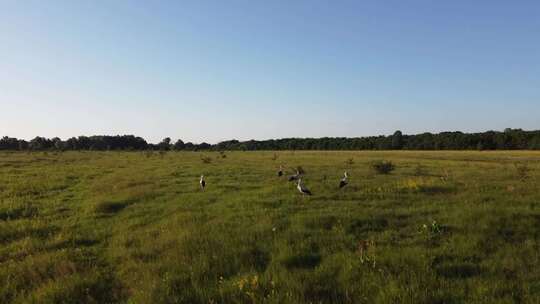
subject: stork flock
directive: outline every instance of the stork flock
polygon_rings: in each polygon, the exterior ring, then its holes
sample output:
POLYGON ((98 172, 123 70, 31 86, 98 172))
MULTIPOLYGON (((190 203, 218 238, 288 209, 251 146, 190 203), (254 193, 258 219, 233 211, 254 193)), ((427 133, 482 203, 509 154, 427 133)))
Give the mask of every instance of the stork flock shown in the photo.
MULTIPOLYGON (((299 192, 303 195, 309 196, 313 194, 305 185, 302 180, 303 175, 300 170, 296 170, 296 173, 288 177, 288 182, 292 182, 296 181, 296 187, 299 192)), ((344 187, 348 184, 348 174, 345 170, 343 178, 339 181, 339 187, 340 189, 344 187)), ((206 183, 204 175, 201 175, 199 183, 201 190, 205 191, 206 183)), ((284 173, 283 167, 280 165, 277 175, 279 177, 283 177, 284 173)))
MULTIPOLYGON (((298 191, 304 195, 312 195, 312 193, 305 185, 302 180, 302 178, 303 174, 298 170, 296 170, 296 173, 290 176, 289 175, 288 181, 290 182, 297 181, 297 187, 298 191)), ((340 189, 344 187, 348 184, 348 174, 345 170, 343 178, 340 180, 339 187, 340 189)), ((278 177, 281 177, 283 174, 282 168, 281 166, 278 172, 278 177)))

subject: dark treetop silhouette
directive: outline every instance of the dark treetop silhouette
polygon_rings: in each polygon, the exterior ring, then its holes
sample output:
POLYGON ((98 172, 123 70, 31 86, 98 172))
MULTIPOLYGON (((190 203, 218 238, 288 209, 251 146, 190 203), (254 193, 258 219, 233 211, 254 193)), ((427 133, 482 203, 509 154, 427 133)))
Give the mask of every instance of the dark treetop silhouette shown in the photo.
POLYGON ((64 141, 57 137, 50 139, 42 137, 36 137, 29 141, 5 136, 0 139, 0 150, 151 150, 184 150, 188 151, 207 150, 221 151, 226 150, 243 150, 247 151, 258 150, 411 150, 501 150, 540 149, 540 130, 532 131, 525 131, 521 129, 507 129, 502 132, 490 131, 479 133, 445 132, 436 134, 428 133, 413 135, 405 135, 400 131, 396 131, 393 135, 349 138, 342 137, 306 138, 291 138, 264 140, 259 141, 255 140, 243 141, 234 140, 224 141, 217 144, 200 143, 196 144, 189 142, 185 143, 180 139, 173 143, 169 137, 157 144, 149 143, 142 138, 131 135, 103 136, 82 136, 70 138, 64 141))

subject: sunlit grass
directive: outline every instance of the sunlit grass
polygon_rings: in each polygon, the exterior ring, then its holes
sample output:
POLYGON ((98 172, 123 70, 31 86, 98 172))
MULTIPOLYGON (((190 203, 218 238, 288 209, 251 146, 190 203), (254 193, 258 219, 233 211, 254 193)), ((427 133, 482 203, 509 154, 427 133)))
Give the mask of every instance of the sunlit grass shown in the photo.
POLYGON ((531 152, 282 152, 199 152, 158 153, 124 152, 0 153, 0 303, 48 302, 53 303, 456 303, 538 303, 540 298, 540 153, 531 152), (303 198, 287 178, 297 166, 305 170, 304 182, 314 194, 303 198), (388 174, 378 174, 371 165, 378 160, 392 161, 396 169, 388 174), (341 190, 337 186, 345 170, 350 174, 349 184, 341 190), (203 193, 197 182, 201 174, 205 175, 208 186, 203 193), (280 164, 288 171, 281 179, 276 174, 280 164))

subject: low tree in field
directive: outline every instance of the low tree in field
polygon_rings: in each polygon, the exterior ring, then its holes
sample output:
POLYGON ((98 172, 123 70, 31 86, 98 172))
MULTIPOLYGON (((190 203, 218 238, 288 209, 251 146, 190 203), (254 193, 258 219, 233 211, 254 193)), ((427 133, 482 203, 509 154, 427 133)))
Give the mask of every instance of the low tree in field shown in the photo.
POLYGON ((171 146, 171 138, 167 137, 166 136, 158 145, 158 149, 161 150, 169 150, 171 146))
POLYGON ((181 139, 178 139, 174 144, 173 146, 174 150, 184 150, 186 145, 185 144, 181 139))
POLYGON ((395 165, 390 161, 386 161, 380 160, 382 161, 377 161, 373 163, 372 162, 372 167, 376 173, 381 174, 389 174, 393 171, 395 170, 395 165))
POLYGON ((402 132, 398 130, 392 136, 392 149, 397 150, 399 150, 403 148, 403 137, 402 132))

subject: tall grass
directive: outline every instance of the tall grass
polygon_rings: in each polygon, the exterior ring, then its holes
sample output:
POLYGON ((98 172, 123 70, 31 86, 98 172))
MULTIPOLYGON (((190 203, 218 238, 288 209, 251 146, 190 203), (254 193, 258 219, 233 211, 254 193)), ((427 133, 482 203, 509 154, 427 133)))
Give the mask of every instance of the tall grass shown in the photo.
POLYGON ((152 153, 122 152, 0 153, 0 303, 507 303, 540 303, 540 152, 297 152, 279 151, 279 155, 273 152, 230 152, 225 153, 171 152, 155 158, 152 153), (298 194, 293 184, 275 175, 277 157, 288 168, 305 168, 305 183, 317 194, 308 198, 298 194), (376 174, 370 164, 383 158, 396 166, 392 174, 376 174), (349 185, 340 192, 337 185, 346 169, 350 175, 349 185), (202 193, 197 182, 202 173, 207 177, 208 188, 202 193), (526 165, 526 178, 522 174, 516 163, 526 165))

